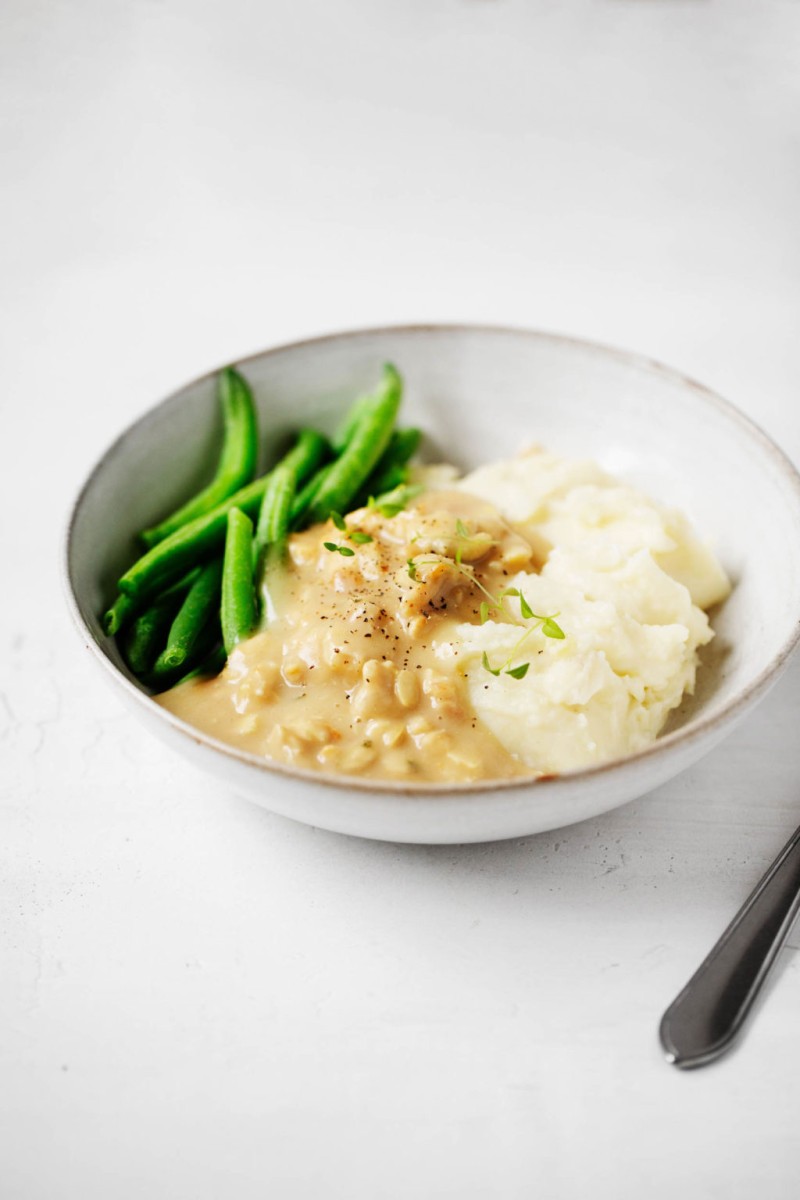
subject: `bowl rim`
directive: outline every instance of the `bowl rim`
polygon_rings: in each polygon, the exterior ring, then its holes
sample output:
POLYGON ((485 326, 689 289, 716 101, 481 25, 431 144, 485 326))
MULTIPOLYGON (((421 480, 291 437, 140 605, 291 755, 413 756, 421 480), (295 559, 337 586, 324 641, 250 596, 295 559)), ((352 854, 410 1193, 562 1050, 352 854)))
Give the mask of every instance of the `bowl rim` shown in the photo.
MULTIPOLYGON (((630 772, 644 763, 663 760, 675 749, 717 735, 743 715, 776 681, 800 643, 800 611, 789 634, 759 673, 737 694, 712 715, 696 717, 685 726, 657 738, 652 744, 625 757, 568 772, 508 779, 411 785, 400 781, 364 779, 358 776, 328 774, 269 760, 216 739, 172 714, 124 674, 104 652, 81 612, 72 579, 71 566, 74 537, 83 504, 95 480, 124 441, 178 395, 217 376, 220 365, 195 376, 152 404, 108 445, 86 477, 69 510, 62 541, 61 574, 70 613, 78 631, 95 658, 135 704, 188 740, 263 774, 266 779, 276 774, 297 785, 315 784, 336 790, 383 797, 402 796, 404 802, 434 796, 438 802, 465 800, 488 793, 521 793, 544 788, 551 791, 630 772)), ((795 495, 800 515, 800 473, 788 456, 755 420, 704 384, 655 358, 578 336, 516 325, 475 322, 425 322, 354 327, 302 338, 267 347, 230 361, 239 367, 274 356, 331 342, 386 335, 492 334, 573 347, 670 380, 695 392, 701 401, 713 407, 762 447, 795 495)))

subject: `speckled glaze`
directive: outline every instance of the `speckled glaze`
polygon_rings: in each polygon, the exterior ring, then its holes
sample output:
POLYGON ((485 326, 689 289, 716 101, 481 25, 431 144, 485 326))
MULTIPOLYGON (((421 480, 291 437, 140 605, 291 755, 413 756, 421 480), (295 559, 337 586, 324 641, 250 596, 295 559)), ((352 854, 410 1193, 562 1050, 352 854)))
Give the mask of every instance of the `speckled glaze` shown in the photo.
POLYGON ((120 437, 96 466, 75 502, 66 537, 65 568, 69 605, 88 649, 129 707, 158 735, 221 780, 274 812, 331 830, 378 839, 427 843, 460 843, 502 839, 552 829, 594 816, 648 792, 690 765, 728 734, 774 683, 800 640, 800 477, 779 449, 748 419, 706 388, 650 360, 576 340, 535 332, 491 327, 425 326, 354 331, 271 349, 239 363, 254 387, 263 428, 272 447, 301 422, 331 430, 350 397, 373 382, 384 360, 396 362, 406 380, 403 420, 426 430, 425 457, 453 461, 465 469, 512 453, 535 440, 564 455, 589 455, 622 479, 687 512, 700 532, 710 539, 734 582, 734 593, 712 620, 717 636, 705 658, 696 696, 685 704, 653 747, 620 762, 540 781, 407 790, 404 786, 324 777, 265 762, 200 734, 160 708, 130 675, 98 622, 120 572, 135 553, 133 536, 197 487, 215 454, 218 418, 213 375, 201 377, 159 404, 120 437))

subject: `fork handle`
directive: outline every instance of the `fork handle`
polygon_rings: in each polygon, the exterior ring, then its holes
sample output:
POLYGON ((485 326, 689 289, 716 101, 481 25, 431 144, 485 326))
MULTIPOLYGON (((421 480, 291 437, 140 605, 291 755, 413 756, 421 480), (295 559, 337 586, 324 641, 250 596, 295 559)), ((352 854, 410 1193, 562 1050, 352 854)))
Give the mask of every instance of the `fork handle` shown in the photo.
POLYGON ((683 1068, 701 1066, 715 1059, 727 1050, 738 1034, 800 910, 800 831, 798 827, 704 961, 664 1014, 660 1026, 660 1038, 668 1062, 683 1068))

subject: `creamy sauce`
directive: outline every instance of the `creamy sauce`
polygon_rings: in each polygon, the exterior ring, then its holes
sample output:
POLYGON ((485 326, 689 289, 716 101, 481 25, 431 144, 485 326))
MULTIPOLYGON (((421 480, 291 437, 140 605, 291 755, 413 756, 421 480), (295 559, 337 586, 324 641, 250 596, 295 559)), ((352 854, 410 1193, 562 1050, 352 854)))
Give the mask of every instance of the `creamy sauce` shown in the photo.
POLYGON ((462 491, 435 490, 425 493, 410 508, 389 518, 370 508, 350 513, 345 532, 328 522, 290 537, 286 562, 269 573, 268 628, 236 648, 223 672, 215 680, 187 682, 157 698, 161 704, 189 723, 226 742, 277 762, 336 773, 413 783, 499 779, 536 773, 510 753, 474 714, 463 675, 435 650, 457 640, 456 627, 481 622, 481 604, 487 594, 498 595, 513 574, 540 570, 548 549, 532 535, 524 537, 507 523, 492 504, 462 491), (325 547, 325 543, 353 552, 345 555, 325 547))

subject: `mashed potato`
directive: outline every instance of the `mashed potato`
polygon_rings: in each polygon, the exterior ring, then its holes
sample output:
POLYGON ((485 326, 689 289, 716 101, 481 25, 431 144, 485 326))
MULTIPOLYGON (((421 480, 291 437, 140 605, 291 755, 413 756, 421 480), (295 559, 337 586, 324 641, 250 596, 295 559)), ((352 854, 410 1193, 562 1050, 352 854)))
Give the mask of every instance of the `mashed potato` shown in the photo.
MULTIPOLYGON (((457 640, 438 643, 436 653, 465 677, 473 709, 499 741, 533 771, 557 772, 590 766, 637 751, 654 741, 670 713, 694 687, 699 649, 714 636, 704 609, 726 598, 731 586, 711 550, 699 541, 683 515, 663 508, 633 488, 622 486, 593 463, 563 459, 538 449, 518 458, 481 467, 455 484, 459 489, 491 501, 512 524, 532 540, 544 539, 551 549, 540 573, 521 573, 508 580, 537 615, 555 615, 566 636, 557 640, 533 630, 520 645, 520 626, 490 619, 481 625, 460 623, 457 640), (490 665, 531 663, 523 679, 485 669, 490 665)), ((521 616, 519 598, 505 600, 515 616, 521 616)))

